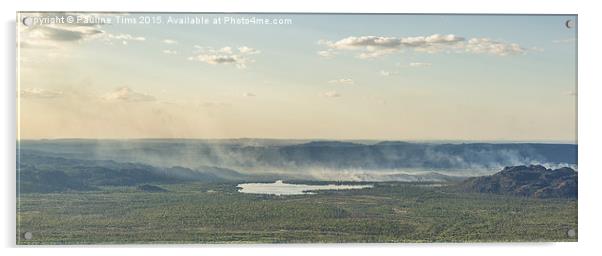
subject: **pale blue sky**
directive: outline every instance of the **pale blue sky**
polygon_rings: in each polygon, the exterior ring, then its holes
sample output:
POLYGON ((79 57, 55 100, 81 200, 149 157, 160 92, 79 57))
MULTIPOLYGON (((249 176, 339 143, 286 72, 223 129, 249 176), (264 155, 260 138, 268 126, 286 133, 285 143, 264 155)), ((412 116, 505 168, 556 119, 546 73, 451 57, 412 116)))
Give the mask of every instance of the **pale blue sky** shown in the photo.
MULTIPOLYGON (((291 25, 103 25, 101 34, 88 35, 85 28, 58 26, 54 28, 85 33, 81 40, 60 41, 55 30, 19 27, 22 43, 44 42, 37 47, 24 47, 20 53, 21 133, 22 138, 88 137, 96 138, 169 137, 219 138, 228 137, 366 139, 576 141, 575 29, 566 28, 563 23, 574 16, 381 15, 322 15, 264 14, 218 15, 196 14, 208 18, 234 16, 292 19, 291 25), (380 39, 391 39, 395 45, 377 45, 367 41, 370 37, 380 39), (423 40, 420 47, 408 46, 410 40, 423 40), (166 38, 178 43, 166 44, 166 38), (372 59, 361 54, 375 54, 372 59)), ((192 14, 162 14, 164 23, 168 16, 196 16, 192 14)), ((128 17, 153 16, 157 14, 132 14, 128 17)))

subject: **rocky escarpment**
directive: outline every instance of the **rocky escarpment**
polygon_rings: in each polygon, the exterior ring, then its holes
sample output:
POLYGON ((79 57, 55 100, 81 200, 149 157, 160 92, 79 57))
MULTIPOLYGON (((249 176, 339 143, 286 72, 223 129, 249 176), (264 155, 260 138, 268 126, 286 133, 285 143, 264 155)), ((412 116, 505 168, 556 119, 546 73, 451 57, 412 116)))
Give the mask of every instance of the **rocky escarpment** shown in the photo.
POLYGON ((507 167, 494 175, 469 178, 459 185, 461 190, 468 192, 473 192, 499 194, 540 198, 577 198, 577 172, 571 168, 565 167, 557 169, 548 169, 540 165, 533 165, 529 166, 519 166, 507 167))

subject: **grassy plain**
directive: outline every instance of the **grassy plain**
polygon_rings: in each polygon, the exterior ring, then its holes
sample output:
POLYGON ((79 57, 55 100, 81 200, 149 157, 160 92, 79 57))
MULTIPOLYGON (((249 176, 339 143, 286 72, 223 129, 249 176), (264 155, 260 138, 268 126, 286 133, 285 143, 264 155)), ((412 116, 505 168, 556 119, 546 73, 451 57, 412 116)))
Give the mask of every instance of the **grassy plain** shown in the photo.
POLYGON ((577 241, 577 236, 569 237, 566 232, 571 229, 577 230, 577 201, 566 199, 537 199, 457 192, 447 187, 428 187, 402 182, 378 183, 371 189, 336 191, 321 191, 313 195, 278 196, 237 193, 236 183, 196 183, 156 184, 169 192, 143 192, 131 186, 102 187, 97 191, 52 193, 25 193, 18 198, 17 244, 86 244, 165 243, 277 243, 388 242, 446 242, 577 241), (23 239, 24 232, 31 232, 32 240, 23 239))

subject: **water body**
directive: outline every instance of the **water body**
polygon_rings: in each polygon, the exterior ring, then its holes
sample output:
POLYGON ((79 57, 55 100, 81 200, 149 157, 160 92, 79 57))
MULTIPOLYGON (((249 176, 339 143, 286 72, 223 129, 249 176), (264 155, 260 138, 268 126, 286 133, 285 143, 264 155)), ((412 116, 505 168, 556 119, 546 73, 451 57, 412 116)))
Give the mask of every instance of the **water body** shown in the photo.
POLYGON ((294 195, 315 194, 314 190, 342 190, 357 189, 372 188, 374 185, 337 185, 333 184, 323 185, 290 184, 284 182, 280 180, 273 183, 243 183, 238 185, 239 192, 244 193, 257 194, 286 195, 294 195))

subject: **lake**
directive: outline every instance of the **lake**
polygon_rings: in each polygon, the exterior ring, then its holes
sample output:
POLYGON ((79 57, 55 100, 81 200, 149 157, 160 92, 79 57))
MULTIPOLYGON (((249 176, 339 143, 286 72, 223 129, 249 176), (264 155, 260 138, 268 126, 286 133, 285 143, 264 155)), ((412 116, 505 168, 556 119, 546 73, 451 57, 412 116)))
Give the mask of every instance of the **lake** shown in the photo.
POLYGON ((279 180, 272 183, 243 183, 238 185, 239 192, 244 193, 257 194, 286 195, 293 195, 316 194, 311 191, 319 190, 340 190, 359 189, 372 188, 374 185, 337 185, 333 184, 323 185, 292 184, 285 183, 279 180))

